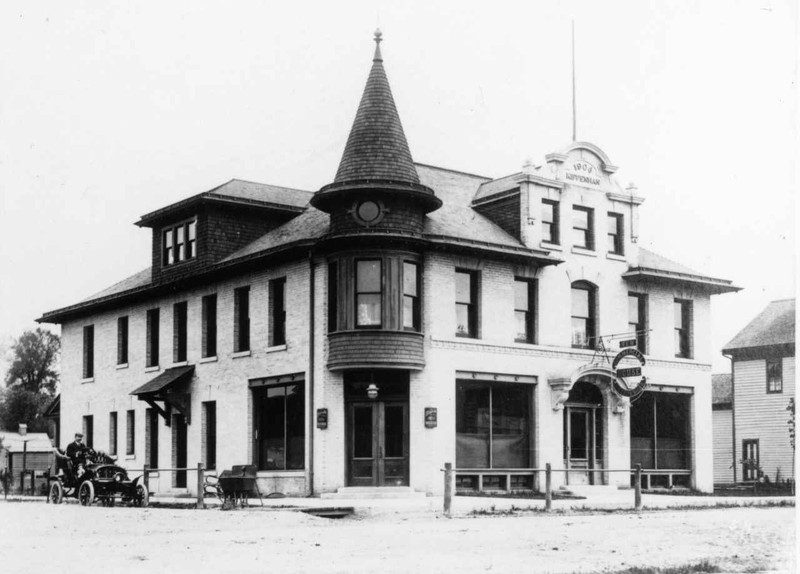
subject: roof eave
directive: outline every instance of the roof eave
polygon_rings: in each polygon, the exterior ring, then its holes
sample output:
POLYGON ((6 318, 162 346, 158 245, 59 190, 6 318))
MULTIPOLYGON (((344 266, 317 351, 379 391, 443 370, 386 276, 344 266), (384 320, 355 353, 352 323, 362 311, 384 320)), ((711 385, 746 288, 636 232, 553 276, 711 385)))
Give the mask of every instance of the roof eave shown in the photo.
POLYGON ((222 271, 252 264, 256 261, 273 257, 298 249, 303 249, 313 246, 317 238, 298 240, 269 249, 242 256, 232 260, 224 260, 218 263, 205 267, 192 275, 179 277, 172 280, 147 284, 99 298, 47 312, 35 320, 38 323, 62 324, 65 319, 84 314, 90 310, 126 300, 130 298, 162 290, 168 291, 171 286, 189 281, 201 281, 206 278, 222 271))
POLYGON ((256 200, 254 199, 233 197, 215 193, 213 191, 199 194, 144 215, 134 224, 140 227, 154 227, 160 222, 174 214, 201 205, 223 205, 254 210, 294 214, 299 214, 305 211, 307 207, 256 200))
POLYGON ((740 291, 744 288, 733 285, 731 281, 720 279, 663 270, 653 269, 642 267, 637 267, 630 269, 621 275, 624 279, 633 281, 638 280, 663 280, 684 283, 686 283, 703 288, 715 294, 731 293, 740 291))

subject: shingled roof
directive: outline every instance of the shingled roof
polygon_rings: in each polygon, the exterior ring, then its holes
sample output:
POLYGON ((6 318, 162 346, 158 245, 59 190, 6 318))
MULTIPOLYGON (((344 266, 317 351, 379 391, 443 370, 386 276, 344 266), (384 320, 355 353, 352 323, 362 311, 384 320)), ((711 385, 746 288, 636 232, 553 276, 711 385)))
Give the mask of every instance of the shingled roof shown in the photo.
POLYGON ((723 352, 727 353, 738 350, 749 349, 779 345, 793 345, 795 341, 795 298, 773 301, 726 345, 724 347, 723 352))
POLYGON ((335 178, 334 183, 371 179, 399 181, 418 184, 419 180, 386 75, 380 50, 381 33, 377 30, 375 34, 376 47, 372 66, 352 128, 335 178))

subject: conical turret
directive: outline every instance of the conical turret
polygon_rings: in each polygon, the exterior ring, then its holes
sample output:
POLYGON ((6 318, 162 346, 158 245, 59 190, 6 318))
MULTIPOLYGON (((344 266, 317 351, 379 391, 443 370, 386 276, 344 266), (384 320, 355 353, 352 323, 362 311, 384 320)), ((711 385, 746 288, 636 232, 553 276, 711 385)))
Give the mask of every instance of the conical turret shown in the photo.
POLYGON ((338 199, 352 195, 353 190, 360 190, 359 197, 370 196, 369 189, 379 196, 391 191, 392 195, 405 192, 418 203, 424 213, 438 209, 441 203, 430 188, 421 185, 417 174, 384 68, 380 45, 382 34, 378 29, 375 33, 376 46, 371 70, 333 183, 322 188, 312 200, 312 205, 327 212, 334 210, 338 199))

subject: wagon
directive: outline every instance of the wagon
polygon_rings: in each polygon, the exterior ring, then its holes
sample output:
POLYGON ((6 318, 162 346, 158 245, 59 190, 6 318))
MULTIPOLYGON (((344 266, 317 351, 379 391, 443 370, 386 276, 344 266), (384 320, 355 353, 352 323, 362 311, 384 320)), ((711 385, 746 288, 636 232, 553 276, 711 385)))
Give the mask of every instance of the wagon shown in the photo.
POLYGON ((113 459, 101 453, 90 451, 86 455, 87 462, 84 473, 77 477, 68 460, 64 455, 57 453, 56 457, 60 467, 56 475, 49 478, 49 488, 48 501, 58 505, 67 497, 76 499, 84 506, 90 506, 97 501, 103 506, 114 506, 117 500, 134 506, 145 507, 149 502, 149 493, 141 475, 130 481, 127 470, 115 464, 113 459))

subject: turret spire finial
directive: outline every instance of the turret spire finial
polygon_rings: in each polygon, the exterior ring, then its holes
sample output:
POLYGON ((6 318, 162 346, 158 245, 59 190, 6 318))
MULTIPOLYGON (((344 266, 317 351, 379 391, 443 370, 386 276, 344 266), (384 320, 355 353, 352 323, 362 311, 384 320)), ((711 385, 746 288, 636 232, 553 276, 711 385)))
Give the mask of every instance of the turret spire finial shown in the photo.
POLYGON ((376 28, 374 35, 374 40, 376 43, 376 47, 374 56, 372 61, 382 61, 382 55, 380 49, 380 43, 382 40, 382 33, 380 29, 376 28))

